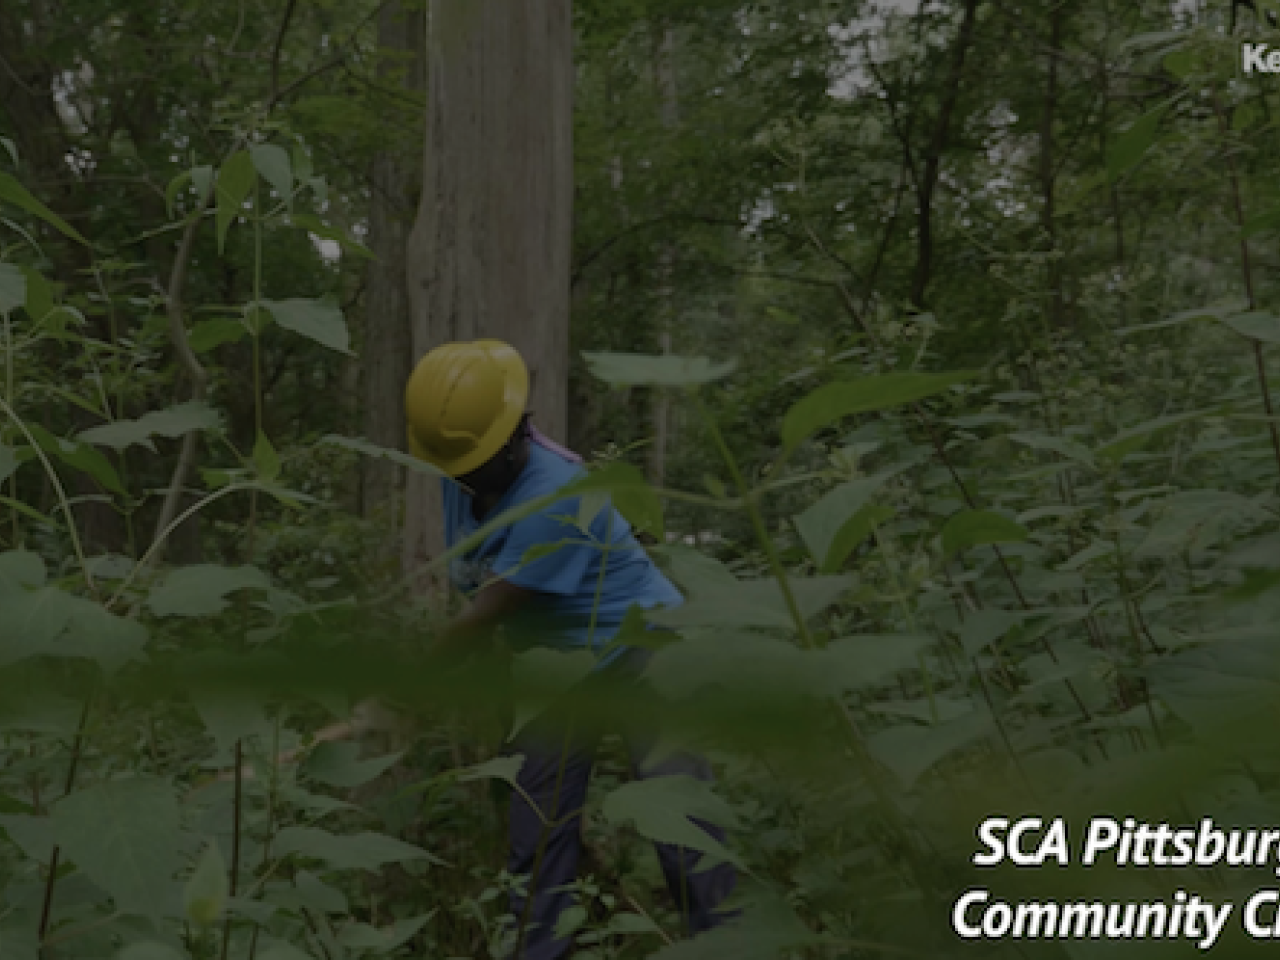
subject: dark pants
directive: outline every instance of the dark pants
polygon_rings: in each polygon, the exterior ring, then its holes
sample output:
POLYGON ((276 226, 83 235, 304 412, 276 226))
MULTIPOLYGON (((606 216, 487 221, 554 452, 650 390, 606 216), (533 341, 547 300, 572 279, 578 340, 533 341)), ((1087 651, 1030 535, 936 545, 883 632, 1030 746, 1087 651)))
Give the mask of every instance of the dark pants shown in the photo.
MULTIPOLYGON (((516 781, 553 826, 546 826, 533 807, 517 792, 511 798, 508 873, 531 877, 526 888, 532 896, 520 951, 509 955, 517 960, 556 960, 569 954, 572 939, 553 937, 557 918, 574 901, 572 892, 565 888, 575 880, 582 851, 581 812, 585 803, 598 737, 576 718, 572 693, 528 724, 505 750, 526 757, 516 781)), ((727 862, 697 873, 691 872, 703 854, 670 844, 654 843, 664 876, 691 934, 706 930, 727 919, 712 912, 735 886, 735 869, 727 862)), ((714 779, 709 765, 702 757, 679 751, 653 763, 647 762, 658 739, 655 708, 629 715, 621 730, 631 758, 633 777, 646 778, 683 774, 708 782, 714 779)), ((621 658, 582 683, 597 695, 610 684, 638 685, 640 675, 653 653, 634 647, 621 658)), ((525 915, 526 897, 515 891, 509 904, 518 926, 525 915)), ((693 820, 718 841, 725 839, 719 828, 693 820)))

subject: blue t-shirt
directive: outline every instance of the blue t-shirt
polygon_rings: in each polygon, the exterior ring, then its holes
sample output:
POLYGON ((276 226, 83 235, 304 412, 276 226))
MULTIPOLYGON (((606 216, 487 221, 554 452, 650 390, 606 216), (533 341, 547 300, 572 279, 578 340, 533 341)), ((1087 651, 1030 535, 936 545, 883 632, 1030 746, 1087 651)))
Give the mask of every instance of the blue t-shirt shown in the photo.
MULTIPOLYGON (((600 650, 614 637, 630 607, 678 606, 684 599, 635 539, 627 521, 610 505, 599 511, 589 526, 590 537, 576 525, 581 498, 572 496, 495 531, 475 551, 450 562, 450 580, 468 597, 496 576, 539 594, 528 617, 521 617, 516 643, 600 650), (526 553, 537 546, 548 550, 526 560, 526 553)), ((527 465, 483 522, 489 521, 517 504, 553 493, 584 474, 584 468, 553 451, 531 441, 527 465)), ((472 497, 447 478, 442 483, 446 546, 451 548, 481 527, 472 514, 472 497)), ((619 647, 606 658, 610 662, 623 652, 619 647)))

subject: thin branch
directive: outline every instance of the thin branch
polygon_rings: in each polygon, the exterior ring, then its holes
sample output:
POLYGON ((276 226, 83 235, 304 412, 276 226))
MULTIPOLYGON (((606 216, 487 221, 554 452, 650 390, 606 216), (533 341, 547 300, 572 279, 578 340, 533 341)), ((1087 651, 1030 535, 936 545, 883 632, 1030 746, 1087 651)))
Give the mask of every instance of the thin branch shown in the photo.
POLYGON ((278 100, 279 84, 279 68, 283 43, 296 6, 296 0, 288 0, 275 40, 271 60, 271 92, 270 103, 274 104, 278 100))

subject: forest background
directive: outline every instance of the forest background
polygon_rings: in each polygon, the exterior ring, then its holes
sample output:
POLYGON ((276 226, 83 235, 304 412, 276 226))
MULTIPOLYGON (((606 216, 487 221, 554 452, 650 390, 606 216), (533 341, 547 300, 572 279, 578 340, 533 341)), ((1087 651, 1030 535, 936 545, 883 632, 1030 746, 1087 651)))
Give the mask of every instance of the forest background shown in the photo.
MULTIPOLYGON (((608 739, 585 821, 592 857, 563 926, 583 957, 1111 956, 1177 952, 1171 943, 957 941, 948 918, 956 893, 973 883, 974 824, 992 812, 1276 823, 1280 440, 1269 383, 1276 377, 1280 106, 1274 77, 1240 72, 1241 42, 1271 42, 1274 1, 941 0, 910 6, 812 0, 410 1, 6 0, 0 7, 0 826, 0 957, 65 958, 497 956, 506 937, 502 802, 514 769, 498 756, 491 676, 442 686, 413 660, 449 604, 436 592, 430 475, 403 454, 402 385, 415 358, 440 340, 496 334, 519 344, 534 366, 537 423, 591 459, 579 523, 611 495, 688 597, 651 669, 676 725, 704 740, 722 775, 713 792, 682 781, 628 784, 619 744, 608 739), (690 844, 740 866, 740 925, 685 940, 646 840, 690 844), (306 734, 373 690, 409 712, 412 724, 376 723, 360 743, 309 746, 306 734), (727 848, 690 829, 693 814, 730 828, 727 848)), ((1094 872, 983 873, 1003 896, 1167 897, 1180 884, 1226 899, 1266 881, 1269 872, 1094 872)), ((513 663, 517 688, 542 698, 582 673, 575 657, 528 653, 513 663)))

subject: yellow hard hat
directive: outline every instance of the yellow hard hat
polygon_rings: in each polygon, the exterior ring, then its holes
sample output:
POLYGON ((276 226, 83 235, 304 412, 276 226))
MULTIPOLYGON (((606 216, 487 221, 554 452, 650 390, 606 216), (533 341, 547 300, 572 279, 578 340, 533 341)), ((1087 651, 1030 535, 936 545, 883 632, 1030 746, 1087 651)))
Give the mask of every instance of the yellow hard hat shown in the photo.
POLYGON ((502 341, 485 339, 472 342, 447 343, 432 350, 419 361, 406 386, 405 399, 409 452, 454 477, 471 472, 491 459, 511 437, 524 414, 529 388, 528 370, 518 351, 502 341))

